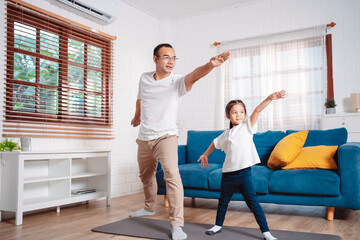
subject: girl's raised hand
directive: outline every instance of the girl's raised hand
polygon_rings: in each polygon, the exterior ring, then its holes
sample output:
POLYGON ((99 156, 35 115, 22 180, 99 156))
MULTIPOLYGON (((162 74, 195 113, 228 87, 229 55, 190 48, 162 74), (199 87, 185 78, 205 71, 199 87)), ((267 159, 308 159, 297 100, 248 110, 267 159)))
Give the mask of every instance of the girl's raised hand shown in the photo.
POLYGON ((282 90, 271 94, 270 97, 271 100, 276 100, 284 98, 286 94, 286 91, 284 90, 282 90))
POLYGON ((201 161, 201 166, 204 170, 204 166, 206 168, 209 166, 207 157, 205 155, 201 155, 197 161, 197 162, 201 161))

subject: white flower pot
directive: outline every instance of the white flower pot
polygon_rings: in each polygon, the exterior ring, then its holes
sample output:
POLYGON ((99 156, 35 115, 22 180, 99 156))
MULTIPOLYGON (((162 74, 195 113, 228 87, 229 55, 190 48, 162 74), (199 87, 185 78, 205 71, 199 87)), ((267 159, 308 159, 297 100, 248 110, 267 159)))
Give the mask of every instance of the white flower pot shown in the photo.
POLYGON ((335 114, 336 112, 336 108, 326 108, 326 113, 329 114, 335 114))

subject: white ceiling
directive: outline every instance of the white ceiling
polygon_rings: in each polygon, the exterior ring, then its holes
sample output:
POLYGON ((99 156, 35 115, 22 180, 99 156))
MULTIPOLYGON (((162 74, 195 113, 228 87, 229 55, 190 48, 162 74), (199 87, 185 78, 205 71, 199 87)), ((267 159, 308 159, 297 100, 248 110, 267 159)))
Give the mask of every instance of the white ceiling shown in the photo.
POLYGON ((181 18, 188 16, 192 16, 210 12, 243 4, 248 3, 254 2, 260 0, 121 0, 124 2, 140 10, 157 18, 162 19, 166 19, 173 20, 181 18))

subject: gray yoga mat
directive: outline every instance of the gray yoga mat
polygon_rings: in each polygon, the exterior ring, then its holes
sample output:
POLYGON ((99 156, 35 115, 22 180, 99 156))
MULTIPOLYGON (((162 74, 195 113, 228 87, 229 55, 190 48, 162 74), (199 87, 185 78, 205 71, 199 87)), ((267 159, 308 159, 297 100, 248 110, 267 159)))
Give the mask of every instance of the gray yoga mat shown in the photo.
MULTIPOLYGON (((170 230, 170 225, 168 221, 145 218, 127 218, 122 220, 94 228, 92 231, 110 234, 123 235, 144 238, 162 240, 166 240, 171 239, 170 230)), ((183 230, 188 234, 188 240, 232 240, 236 239, 247 240, 262 240, 263 237, 259 229, 251 228, 227 226, 223 226, 222 232, 211 236, 205 234, 205 231, 213 226, 208 224, 189 223, 185 223, 183 230)), ((339 236, 334 235, 310 233, 290 231, 275 230, 271 230, 272 235, 280 240, 342 240, 339 236)))

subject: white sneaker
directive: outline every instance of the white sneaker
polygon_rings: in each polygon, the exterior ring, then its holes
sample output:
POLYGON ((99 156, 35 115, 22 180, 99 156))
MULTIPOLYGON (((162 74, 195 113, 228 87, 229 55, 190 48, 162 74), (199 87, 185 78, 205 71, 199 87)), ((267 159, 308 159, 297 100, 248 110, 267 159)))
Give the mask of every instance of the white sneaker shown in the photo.
POLYGON ((174 226, 174 228, 173 226, 171 230, 172 236, 172 240, 183 240, 187 239, 187 235, 182 229, 180 226, 174 226))
POLYGON ((136 217, 147 216, 151 216, 155 215, 155 211, 149 212, 151 211, 148 211, 143 208, 139 210, 130 214, 129 217, 136 217))

